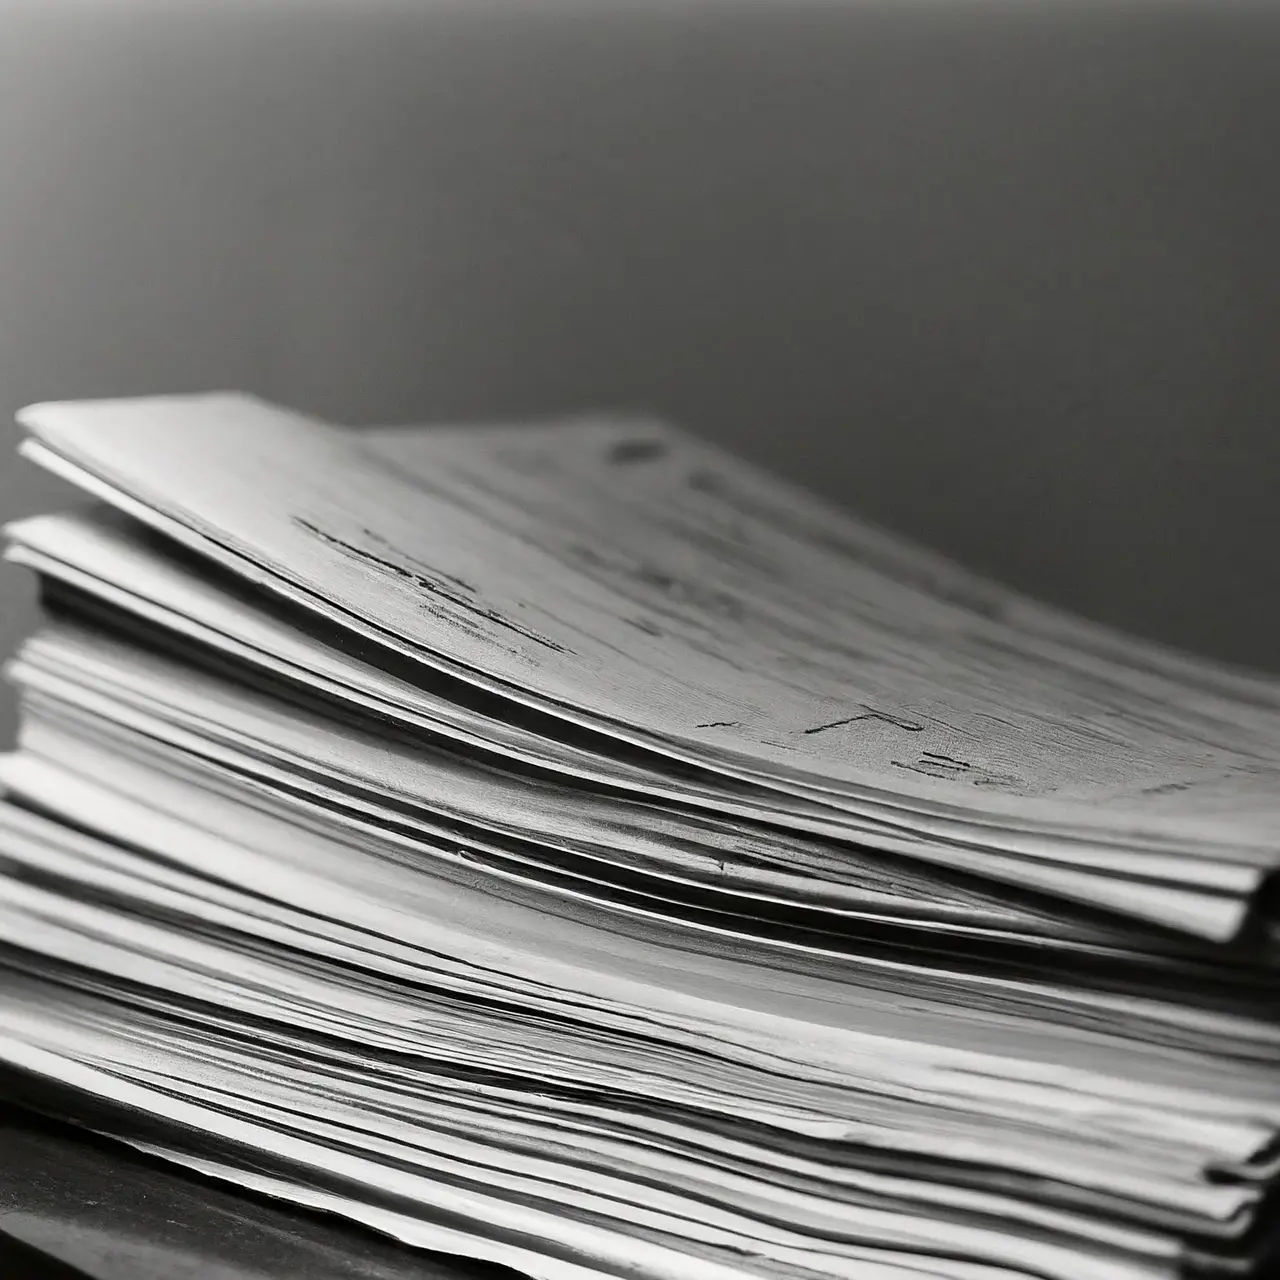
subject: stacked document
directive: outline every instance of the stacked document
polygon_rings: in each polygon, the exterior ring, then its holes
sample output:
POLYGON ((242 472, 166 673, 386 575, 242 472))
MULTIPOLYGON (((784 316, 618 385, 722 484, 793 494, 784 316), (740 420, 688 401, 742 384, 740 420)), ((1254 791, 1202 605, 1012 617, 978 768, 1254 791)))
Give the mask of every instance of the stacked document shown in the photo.
POLYGON ((8 556, 39 574, 46 619, 9 668, 23 712, 18 750, 0 762, 0 1065, 12 1096, 218 1178, 352 1218, 412 1244, 510 1265, 533 1277, 1135 1280, 1273 1274, 1280 1237, 1280 678, 1229 669, 1140 642, 1040 605, 859 522, 679 431, 640 419, 352 432, 242 395, 45 404, 23 412, 27 455, 85 492, 82 507, 10 526, 8 556))

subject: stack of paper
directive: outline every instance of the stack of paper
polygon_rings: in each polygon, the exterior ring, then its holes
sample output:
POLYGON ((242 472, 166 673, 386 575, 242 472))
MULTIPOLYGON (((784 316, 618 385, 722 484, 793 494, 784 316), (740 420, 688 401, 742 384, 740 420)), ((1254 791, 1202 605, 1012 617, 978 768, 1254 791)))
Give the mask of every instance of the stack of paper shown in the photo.
POLYGON ((0 1060, 21 1097, 213 1175, 350 1216, 411 1242, 511 1264, 536 1277, 801 1277, 1098 1280, 1265 1272, 1280 1237, 1280 1055, 1275 870, 1280 863, 1280 679, 1231 671, 1124 637, 1033 603, 858 522, 672 429, 640 421, 352 433, 237 395, 41 405, 23 413, 29 456, 83 488, 99 504, 11 526, 9 556, 39 573, 48 619, 10 668, 23 707, 19 750, 0 765, 0 1060))

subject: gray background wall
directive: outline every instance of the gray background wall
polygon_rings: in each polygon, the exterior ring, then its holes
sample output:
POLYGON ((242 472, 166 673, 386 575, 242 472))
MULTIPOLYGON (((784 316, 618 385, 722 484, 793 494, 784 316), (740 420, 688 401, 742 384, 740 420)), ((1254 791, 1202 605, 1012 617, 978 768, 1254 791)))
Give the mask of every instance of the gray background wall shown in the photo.
MULTIPOLYGON (((931 544, 1090 615, 1218 655, 1279 669, 1280 253, 1280 8, 1225 3, 846 3, 494 3, 80 4, 0 5, 0 517, 9 518, 65 500, 56 487, 11 460, 11 411, 30 400, 239 386, 345 422, 481 417, 614 405, 661 411, 931 544)), ((0 648, 7 652, 34 619, 22 575, 0 570, 0 648)))

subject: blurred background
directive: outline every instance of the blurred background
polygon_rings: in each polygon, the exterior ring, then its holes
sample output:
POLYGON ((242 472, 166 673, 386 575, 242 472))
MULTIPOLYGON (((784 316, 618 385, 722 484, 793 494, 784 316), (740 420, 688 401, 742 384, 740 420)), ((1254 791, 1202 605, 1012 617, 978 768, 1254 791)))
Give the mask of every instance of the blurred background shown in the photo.
MULTIPOLYGON (((1229 2, 890 0, 874 3, 481 0, 98 3, 0 4, 0 513, 6 520, 66 501, 58 486, 12 459, 12 411, 32 400, 237 387, 349 423, 511 417, 603 406, 656 411, 956 557, 1085 614, 1212 655, 1280 670, 1280 429, 1280 6, 1229 2)), ((0 651, 8 653, 35 617, 24 574, 0 569, 0 651)), ((0 742, 12 734, 12 706, 3 695, 0 742)))

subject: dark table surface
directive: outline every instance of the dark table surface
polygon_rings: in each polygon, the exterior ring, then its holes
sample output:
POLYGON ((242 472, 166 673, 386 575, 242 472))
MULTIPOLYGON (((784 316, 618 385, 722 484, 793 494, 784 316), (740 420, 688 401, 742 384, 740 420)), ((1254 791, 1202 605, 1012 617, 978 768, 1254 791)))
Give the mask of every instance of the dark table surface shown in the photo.
POLYGON ((203 1178, 129 1148, 7 1104, 0 1104, 0 1275, 6 1280, 26 1280, 30 1277, 79 1280, 325 1280, 514 1280, 516 1272, 414 1250, 332 1217, 295 1208, 203 1178))

